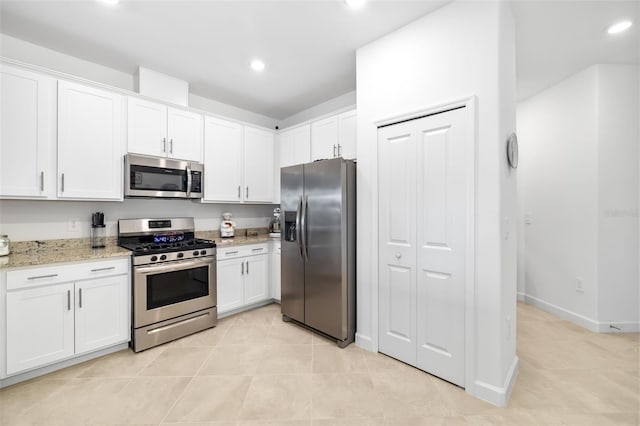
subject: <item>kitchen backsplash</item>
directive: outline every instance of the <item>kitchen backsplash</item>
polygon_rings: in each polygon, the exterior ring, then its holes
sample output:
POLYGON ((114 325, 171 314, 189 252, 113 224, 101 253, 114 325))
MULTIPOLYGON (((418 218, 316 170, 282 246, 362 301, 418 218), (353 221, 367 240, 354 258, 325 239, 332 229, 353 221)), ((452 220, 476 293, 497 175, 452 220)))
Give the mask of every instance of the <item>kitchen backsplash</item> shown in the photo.
POLYGON ((91 213, 98 211, 104 212, 108 236, 117 236, 117 219, 129 218, 195 217, 196 231, 207 231, 219 229, 223 212, 231 212, 238 228, 267 228, 275 205, 213 204, 203 204, 197 201, 144 199, 125 199, 125 202, 86 202, 64 201, 0 200, 0 234, 7 234, 12 241, 47 240, 77 238, 88 238, 90 234, 91 213))

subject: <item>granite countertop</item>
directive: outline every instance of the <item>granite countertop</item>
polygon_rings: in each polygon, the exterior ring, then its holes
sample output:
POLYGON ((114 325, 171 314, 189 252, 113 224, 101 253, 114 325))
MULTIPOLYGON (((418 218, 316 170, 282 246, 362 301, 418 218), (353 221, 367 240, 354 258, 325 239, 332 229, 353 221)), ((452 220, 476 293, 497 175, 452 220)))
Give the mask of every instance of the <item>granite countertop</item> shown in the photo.
POLYGON ((260 234, 253 236, 235 236, 232 238, 218 238, 215 240, 218 248, 240 245, 257 244, 272 241, 279 241, 281 237, 269 237, 269 234, 260 234))

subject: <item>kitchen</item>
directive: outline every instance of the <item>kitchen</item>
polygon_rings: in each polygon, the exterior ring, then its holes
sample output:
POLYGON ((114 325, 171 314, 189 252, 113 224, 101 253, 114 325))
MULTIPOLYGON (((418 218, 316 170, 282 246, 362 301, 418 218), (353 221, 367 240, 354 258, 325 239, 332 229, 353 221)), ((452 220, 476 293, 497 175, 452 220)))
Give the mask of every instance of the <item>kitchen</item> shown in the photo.
MULTIPOLYGON (((195 231, 213 231, 218 229, 223 213, 230 211, 234 212, 233 218, 237 223, 239 229, 261 228, 264 233, 267 225, 267 221, 271 216, 274 205, 267 204, 263 205, 256 204, 254 205, 250 199, 241 200, 240 204, 234 204, 230 206, 228 204, 214 203, 210 205, 204 204, 198 204, 190 201, 182 200, 160 201, 162 200, 148 200, 127 199, 123 203, 113 202, 104 203, 72 201, 17 201, 7 203, 3 202, 3 214, 2 223, 12 223, 10 235, 15 233, 17 229, 20 229, 19 234, 22 237, 13 241, 14 248, 18 241, 55 239, 60 238, 60 228, 64 226, 63 237, 69 238, 68 233, 73 234, 75 226, 74 225, 75 221, 68 219, 78 219, 81 225, 75 225, 82 231, 77 231, 79 237, 88 237, 88 221, 91 213, 95 211, 103 211, 107 220, 107 235, 114 237, 117 235, 117 229, 116 220, 119 218, 134 218, 147 217, 152 218, 158 215, 150 216, 149 212, 161 211, 163 217, 179 217, 184 216, 185 205, 187 205, 191 216, 195 217, 195 231), (46 209, 46 216, 38 210, 46 209), (123 206, 126 207, 126 216, 123 212, 123 206), (82 221, 87 221, 86 225, 82 225, 82 221)), ((385 94, 381 93, 382 98, 375 98, 379 94, 367 91, 367 78, 375 80, 376 76, 372 74, 366 75, 371 66, 375 65, 375 49, 371 48, 368 52, 366 48, 359 52, 357 56, 358 70, 357 82, 358 86, 358 98, 357 102, 358 110, 358 133, 357 150, 359 175, 358 196, 358 225, 359 229, 358 236, 358 246, 360 249, 358 252, 358 283, 367 283, 374 280, 371 275, 374 271, 368 270, 369 266, 377 263, 374 259, 378 256, 371 258, 373 253, 369 253, 370 250, 362 249, 369 247, 377 247, 377 241, 373 239, 374 235, 368 232, 372 218, 367 216, 373 215, 375 220, 376 209, 372 208, 376 202, 374 199, 370 199, 368 195, 371 191, 371 186, 376 184, 368 180, 370 175, 375 169, 375 154, 369 149, 367 149, 365 143, 361 141, 361 137, 370 140, 376 138, 375 133, 372 137, 370 128, 365 128, 363 133, 360 122, 363 116, 370 122, 378 121, 404 112, 425 108, 425 104, 416 100, 411 100, 403 105, 398 105, 390 107, 393 111, 376 111, 371 108, 372 103, 380 104, 380 99, 384 99, 385 94), (360 185, 361 178, 363 183, 365 185, 360 185)), ((228 326, 224 338, 246 344, 252 338, 265 342, 272 338, 277 340, 279 336, 274 333, 277 331, 282 332, 283 336, 290 331, 283 331, 290 329, 283 328, 284 324, 273 320, 278 318, 278 312, 272 312, 274 305, 270 305, 260 310, 251 312, 260 312, 255 314, 256 318, 253 318, 250 313, 245 314, 249 317, 238 316, 235 320, 232 315, 225 324, 224 318, 220 320, 219 326, 213 329, 212 336, 216 333, 215 330, 223 330, 223 326, 228 326), (246 337, 240 334, 230 333, 234 329, 241 333, 241 327, 243 322, 246 326, 246 337), (263 324, 255 325, 255 322, 263 321, 263 317, 267 317, 263 324), (242 318, 246 318, 246 320, 242 322, 242 318), (270 332, 274 332, 273 336, 270 332)), ((358 285, 358 333, 355 337, 357 346, 350 345, 345 351, 361 348, 376 351, 377 344, 376 340, 377 332, 377 312, 374 311, 378 305, 376 301, 377 293, 373 291, 365 285, 358 285)), ((316 335, 303 332, 302 330, 302 334, 291 338, 295 341, 299 337, 298 342, 305 342, 297 344, 311 343, 312 348, 302 348, 300 345, 290 349, 289 353, 284 353, 284 348, 277 348, 265 343, 264 348, 268 351, 269 357, 265 356, 261 363, 268 364, 267 358, 271 359, 275 365, 264 367, 273 372, 285 372, 283 364, 278 365, 279 362, 286 364, 286 360, 292 358, 297 361, 291 361, 291 368, 295 370, 298 366, 303 371, 309 371, 309 366, 316 361, 316 353, 321 352, 328 349, 320 349, 312 344, 316 339, 316 335), (298 354, 298 359, 293 355, 298 354)), ((492 386, 497 387, 502 386, 506 375, 504 371, 498 374, 492 375, 494 370, 503 369, 506 362, 507 370, 512 361, 508 354, 511 349, 515 355, 515 343, 513 338, 509 339, 508 329, 500 339, 504 338, 504 343, 501 339, 497 348, 493 347, 489 349, 480 349, 477 354, 479 373, 479 377, 483 375, 479 371, 486 371, 489 375, 485 377, 484 384, 492 385, 483 387, 484 390, 491 391, 492 386), (501 352, 505 354, 503 359, 496 359, 495 352, 501 352)), ((306 123, 298 127, 305 127, 308 123, 310 129, 308 130, 311 135, 311 149, 313 149, 313 137, 312 133, 314 129, 318 132, 322 132, 323 130, 328 128, 335 132, 338 136, 340 132, 335 130, 340 116, 351 111, 356 103, 355 93, 338 99, 335 103, 330 105, 321 113, 313 115, 313 112, 305 118, 295 124, 306 123), (325 127, 320 125, 325 119, 330 123, 325 127)), ((335 363, 334 367, 338 369, 352 369, 358 372, 358 365, 366 365, 370 371, 378 367, 384 370, 388 367, 390 369, 396 368, 395 364, 386 364, 387 358, 371 358, 369 352, 363 350, 354 354, 355 359, 350 358, 346 361, 342 359, 351 355, 343 355, 349 352, 338 352, 339 355, 329 355, 338 357, 342 361, 339 363, 335 363)), ((492 275, 488 275, 489 279, 478 284, 483 290, 483 294, 495 294, 495 290, 498 290, 498 296, 502 297, 505 301, 504 309, 507 315, 512 319, 511 326, 515 328, 515 288, 513 288, 514 296, 512 300, 506 292, 503 296, 499 296, 503 293, 502 284, 497 288, 481 287, 493 279, 492 275), (485 289, 488 292, 484 293, 485 289)), ((267 188, 272 185, 272 195, 279 193, 276 189, 277 181, 277 176, 275 164, 275 158, 282 158, 279 153, 274 152, 269 160, 269 155, 261 155, 260 161, 254 160, 255 167, 250 170, 255 172, 265 164, 261 160, 272 161, 271 174, 271 180, 267 179, 258 180, 259 183, 266 183, 267 188)), ((483 336, 493 339, 498 337, 481 334, 493 329, 501 330, 503 321, 502 315, 505 313, 501 311, 497 317, 492 313, 482 317, 478 323, 482 333, 479 334, 479 338, 483 336)), ((7 35, 3 40, 3 54, 8 50, 10 53, 12 44, 18 53, 15 57, 22 58, 31 54, 36 47, 16 39, 11 40, 7 35)), ((448 13, 452 15, 465 16, 464 8, 472 6, 454 4, 441 9, 432 15, 432 20, 441 19, 446 21, 449 17, 448 13)), ((327 418, 334 418, 337 414, 341 412, 338 408, 342 407, 339 402, 332 401, 332 403, 324 407, 321 403, 316 407, 315 403, 313 409, 315 413, 320 419, 327 418), (333 414, 329 414, 332 407, 336 408, 333 414)), ((190 417, 186 415, 183 417, 169 417, 166 421, 178 421, 182 418, 186 421, 190 421, 228 419, 236 419, 230 414, 225 414, 218 417, 210 413, 200 416, 190 417)), ((493 99, 492 91, 496 90, 498 91, 503 90, 494 86, 483 91, 472 85, 478 83, 476 82, 469 86, 463 91, 465 95, 469 93, 476 93, 482 102, 488 98, 493 99)), ((478 183, 480 192, 479 196, 481 200, 492 200, 491 203, 496 202, 493 198, 493 185, 497 184, 496 180, 492 180, 490 185, 484 180, 478 183)), ((240 126, 257 127, 264 127, 261 131, 252 133, 257 138, 262 138, 267 139, 267 131, 265 127, 273 128, 273 125, 266 126, 264 117, 252 117, 257 119, 246 124, 240 124, 240 126), (261 120, 262 125, 256 123, 261 120)), ((92 80, 104 81, 104 80, 124 78, 122 74, 104 69, 97 65, 87 73, 96 73, 96 75, 105 75, 100 79, 95 78, 92 80)), ((373 386, 369 386, 370 382, 360 374, 355 374, 352 378, 354 388, 368 389, 369 395, 372 395, 373 390, 373 386)), ((227 115, 217 112, 214 122, 215 121, 227 116, 227 120, 222 120, 228 123, 235 124, 235 126, 227 127, 232 132, 238 132, 237 128, 239 124, 236 120, 239 119, 231 114, 227 115)), ((225 172, 220 172, 221 178, 226 178, 232 173, 238 173, 239 168, 234 166, 230 160, 222 163, 217 167, 226 168, 225 172)), ((428 384, 422 384, 426 387, 430 386, 430 389, 436 389, 433 393, 433 397, 444 398, 449 401, 450 396, 443 396, 441 388, 442 383, 435 381, 428 384)), ((484 216, 487 212, 479 211, 478 226, 478 230, 483 236, 485 231, 491 234, 493 230, 484 230, 485 219, 491 221, 492 217, 484 216)), ((320 392, 321 389, 330 389, 335 378, 329 377, 324 377, 325 381, 314 385, 314 392, 320 392)), ((481 169, 486 166, 492 167, 494 162, 493 158, 497 158, 497 155, 488 155, 487 153, 486 157, 481 156, 478 165, 481 169)), ((509 239, 504 247, 497 250, 503 250, 507 259, 515 254, 515 247, 511 245, 514 239, 509 239)), ((360 405, 356 404, 352 407, 356 417, 367 417, 364 402, 360 400, 360 405), (353 407, 361 407, 363 411, 359 411, 353 407)), ((211 200, 221 200, 214 197, 221 197, 225 195, 229 197, 238 197, 237 185, 231 186, 227 186, 233 190, 229 190, 224 194, 215 194, 211 200)), ((490 14, 501 10, 495 10, 491 9, 491 13, 484 14, 484 12, 480 13, 477 18, 481 22, 488 24, 496 17, 490 14)), ((482 272, 486 266, 494 262, 493 258, 484 259, 481 255, 477 262, 483 262, 477 266, 483 274, 489 273, 490 266, 486 272, 482 272)), ((305 130, 300 130, 290 137, 296 140, 295 145, 296 148, 300 146, 299 140, 304 140, 305 136, 305 130)), ((217 149, 216 153, 222 153, 224 154, 217 154, 216 158, 220 158, 221 155, 228 156, 235 159, 240 157, 229 154, 228 147, 222 146, 217 149)), ((478 55, 491 52, 493 47, 490 41, 486 41, 486 49, 484 49, 485 45, 481 43, 478 55)), ((463 391, 461 392, 454 392, 454 405, 457 400, 471 401, 463 391)), ((329 155, 339 149, 330 145, 318 151, 325 157, 328 149, 329 155)), ((479 110, 482 112, 480 120, 486 124, 485 120, 492 120, 498 116, 494 115, 485 116, 487 108, 479 110)), ((440 102, 444 101, 449 102, 452 100, 450 95, 444 92, 435 97, 440 102)), ((153 362, 151 352, 148 355, 146 351, 140 354, 145 360, 149 361, 144 367, 150 366, 153 362)), ((370 411, 371 417, 378 418, 381 413, 379 409, 374 407, 369 407, 370 411)), ((246 381, 240 382, 225 378, 229 380, 230 384, 241 388, 248 385, 246 381)), ((490 395, 485 394, 482 399, 491 400, 494 404, 501 405, 499 400, 490 395)), ((245 188, 241 188, 241 193, 240 197, 251 197, 255 194, 250 188, 248 196, 245 188)), ((139 96, 130 91, 115 90, 115 92, 119 92, 124 95, 136 98, 139 96)), ((422 34, 410 33, 418 27, 416 26, 408 29, 407 37, 415 36, 426 37, 422 34)), ((209 175, 205 173, 205 194, 208 188, 214 189, 216 185, 207 185, 206 180, 214 174, 209 175)), ((487 152, 491 151, 497 153, 499 148, 502 154, 502 146, 492 146, 487 148, 487 152)), ((221 106, 212 102, 208 103, 201 100, 199 106, 207 105, 219 108, 221 106)), ((86 371, 80 371, 76 370, 78 377, 86 373, 89 378, 92 374, 87 367, 86 371)), ((497 179, 504 179, 507 184, 508 189, 513 182, 509 176, 497 179)), ((392 387, 393 385, 386 382, 384 377, 379 377, 383 384, 378 383, 383 389, 385 383, 392 387)), ((496 248, 494 247, 482 252, 484 257, 486 253, 495 253, 496 248)), ((482 410, 479 406, 477 409, 483 412, 490 410, 489 406, 482 405, 482 410)), ((134 376, 138 374, 141 369, 134 372, 122 373, 116 373, 134 376)), ((66 181, 67 188, 73 188, 74 181, 66 181)), ((424 401, 431 401, 434 405, 438 405, 436 400, 425 397, 424 401)), ((60 65, 70 60, 67 57, 59 56, 65 60, 60 59, 60 65)), ((65 74, 73 74, 64 68, 64 65, 59 66, 65 74)), ((241 419, 256 419, 250 414, 248 414, 241 419)), ((486 136, 483 132, 479 143, 483 144, 486 136)), ((205 114, 211 114, 211 112, 206 113, 206 108, 196 107, 205 114)), ((296 128, 299 126, 288 126, 284 124, 279 125, 284 129, 291 127, 296 128)), ((122 185, 114 185, 117 191, 122 191, 122 185)), ((207 152, 205 143, 205 167, 208 171, 206 159, 207 152)), ((445 417, 452 414, 440 412, 440 417, 445 417)), ((281 144, 285 132, 279 133, 281 144)), ((59 75, 57 77, 63 79, 69 79, 68 75, 63 76, 59 75)), ((119 174, 115 173, 119 180, 123 177, 123 173, 119 174)), ((192 391, 198 380, 195 380, 190 388, 192 391)), ((172 355, 171 351, 165 355, 170 360, 172 355)), ((151 422, 159 423, 163 418, 158 420, 154 418, 151 422)), ((238 113, 231 108, 227 108, 228 112, 238 113)), ((459 81, 464 82, 466 77, 460 76, 459 81)), ((217 338, 223 338, 220 336, 212 337, 210 343, 217 338)), ((286 418, 298 418, 298 415, 291 415, 286 418)), ((478 241, 478 244, 485 248, 483 241, 478 241)), ((505 291, 509 288, 506 284, 510 280, 505 280, 505 291)), ((484 78, 481 72, 478 72, 478 78, 484 78)), ((242 404, 242 398, 238 398, 237 404, 242 404)), ((61 196, 62 199, 65 194, 57 194, 52 197, 61 196)), ((37 63, 37 61, 22 60, 25 62, 37 63)), ((497 61, 497 58, 493 52, 491 57, 497 61)), ((99 365, 93 365, 94 370, 99 369, 99 365)), ((300 163, 300 161, 291 160, 293 164, 300 163)), ((260 380, 255 380, 255 386, 258 386, 260 380)), ((54 164, 52 169, 55 176, 55 171, 56 165, 54 164)), ((512 217, 516 215, 510 212, 507 216, 512 217)), ((296 150, 294 153, 294 158, 299 155, 296 150)), ((78 191, 75 195, 70 196, 73 198, 78 197, 78 191)), ((503 280, 495 277, 499 284, 503 280)), ((185 353, 197 352, 199 351, 182 351, 185 353)), ((120 355, 115 355, 114 361, 117 363, 117 357, 120 355)), ((317 367, 322 372, 323 367, 321 365, 317 367)), ((199 352, 210 354, 211 353, 203 350, 199 352)), ((515 331, 511 330, 511 336, 515 335, 515 331)), ((240 408, 236 405, 234 406, 237 412, 240 408)), ((116 199, 122 198, 116 193, 116 199)), ((307 376, 300 380, 309 380, 307 376)), ((297 334, 297 327, 295 332, 291 331, 292 334, 297 334)), ((245 348, 247 353, 251 353, 249 349, 245 348)), ((174 401, 176 400, 172 397, 166 397, 174 401)), ((426 103, 426 106, 432 105, 433 103, 426 103)), ((114 194, 108 194, 104 197, 112 196, 114 194)), ((315 363, 312 371, 316 371, 315 363)), ((324 364, 324 368, 328 368, 328 364, 324 364)), ((112 13, 116 10, 111 10, 107 13, 112 13)), ((271 135, 276 134, 271 129, 271 135)), ((460 83, 463 87, 467 83, 460 83)), ((235 353, 239 355, 245 351, 235 353)), ((158 358, 158 362, 162 361, 162 358, 158 358)), ((140 363, 147 362, 140 359, 140 363)), ((185 373, 186 377, 192 373, 185 373)), ((427 16, 425 23, 430 19, 427 16)), ((319 342, 327 343, 320 339, 319 342)), ((44 68, 56 68, 50 66, 44 68)), ((56 167, 60 168, 60 162, 56 167)), ((490 274, 496 274, 492 270, 490 274)), ((507 275, 511 272, 507 271, 505 272, 507 275)), ((310 157, 314 154, 309 152, 310 157)), ((206 140, 206 129, 204 137, 206 140)), ((507 226, 513 226, 513 222, 511 225, 507 224, 507 226)), ((311 399, 316 401, 312 395, 311 399)), ((251 116, 249 113, 244 116, 251 116)), ((496 107, 496 112, 500 109, 496 107)), ((278 145, 274 141, 274 146, 278 145)), ((509 204, 507 208, 512 208, 509 204)), ((219 239, 214 238, 219 243, 219 239)), ((475 410, 473 414, 478 414, 475 410)), ((245 150, 244 155, 248 154, 245 150)), ((496 243, 492 242, 489 246, 496 243)), ((100 137, 105 136, 102 133, 100 137)), ((499 231, 497 235, 502 234, 499 231)), ((195 360, 193 363, 199 363, 195 360)), ((468 388, 471 387, 469 382, 468 388)), ((267 67, 267 71, 271 70, 267 67)), ((482 86, 483 90, 486 86, 482 86)), ((51 187, 47 184, 47 188, 51 187)), ((254 386, 252 382, 250 386, 254 386)), ((77 68, 82 70, 82 67, 77 68)), ((485 80, 482 80, 483 85, 485 80)), ((473 108, 473 105, 468 106, 473 108)), ((120 167, 120 162, 117 166, 120 167)), ((220 243, 219 247, 223 246, 220 243)), ((514 267, 516 262, 513 262, 514 267)), ((256 389, 252 388, 257 393, 256 389)), ((498 396, 501 393, 497 392, 498 396)), ((96 4, 95 7, 100 6, 96 4)), ((484 346, 479 342, 483 348, 484 346)), ((48 178, 49 174, 45 177, 48 178)), ((83 63, 83 66, 87 65, 83 63)))

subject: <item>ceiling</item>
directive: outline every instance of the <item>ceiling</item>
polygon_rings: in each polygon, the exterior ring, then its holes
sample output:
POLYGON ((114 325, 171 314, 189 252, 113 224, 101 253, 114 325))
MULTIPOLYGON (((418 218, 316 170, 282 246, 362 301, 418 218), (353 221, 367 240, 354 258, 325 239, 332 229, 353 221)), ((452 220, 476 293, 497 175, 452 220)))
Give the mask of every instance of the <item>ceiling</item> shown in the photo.
MULTIPOLYGON (((373 0, 357 11, 349 10, 341 0, 239 1, 155 1, 121 0, 120 4, 111 6, 91 0, 44 1, 22 0, 1 0, 0 5, 0 28, 3 33, 68 54, 132 74, 141 65, 189 81, 191 92, 277 119, 283 119, 295 113, 355 89, 355 50, 360 47, 444 5, 449 1, 416 0, 410 1, 373 0), (259 57, 267 63, 266 71, 258 75, 248 67, 250 60, 259 57)), ((638 62, 639 1, 563 1, 515 0, 514 9, 517 25, 518 95, 520 100, 530 96, 593 63, 614 62, 638 62), (622 17, 632 17, 636 23, 631 30, 614 38, 605 33, 606 26, 622 17)))

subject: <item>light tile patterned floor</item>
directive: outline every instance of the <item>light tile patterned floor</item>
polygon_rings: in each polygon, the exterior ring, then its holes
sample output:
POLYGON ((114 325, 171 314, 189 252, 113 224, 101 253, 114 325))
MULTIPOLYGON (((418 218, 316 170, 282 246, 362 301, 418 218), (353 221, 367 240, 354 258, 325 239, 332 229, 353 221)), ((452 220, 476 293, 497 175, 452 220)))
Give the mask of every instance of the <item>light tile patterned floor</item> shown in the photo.
POLYGON ((385 356, 364 351, 352 345, 342 350, 323 338, 294 325, 282 322, 278 305, 272 305, 221 320, 218 327, 138 354, 126 350, 0 390, 0 425, 144 424, 255 425, 338 425, 572 425, 639 424, 639 334, 613 335, 594 334, 530 306, 518 303, 518 352, 521 362, 520 374, 508 408, 499 409, 469 396, 461 389, 385 356))

